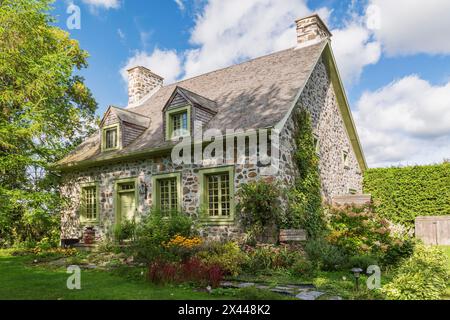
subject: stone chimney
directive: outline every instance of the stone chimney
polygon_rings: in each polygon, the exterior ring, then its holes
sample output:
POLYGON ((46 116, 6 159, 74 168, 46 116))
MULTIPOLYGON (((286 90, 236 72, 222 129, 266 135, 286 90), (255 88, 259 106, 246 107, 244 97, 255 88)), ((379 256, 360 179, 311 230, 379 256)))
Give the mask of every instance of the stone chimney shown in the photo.
POLYGON ((297 40, 297 47, 303 47, 308 46, 319 42, 325 39, 330 39, 332 35, 325 24, 320 17, 316 14, 310 16, 296 20, 297 40))
POLYGON ((138 103, 144 97, 151 92, 160 88, 163 84, 163 78, 150 70, 142 66, 137 66, 128 70, 128 91, 129 99, 128 104, 131 105, 138 103))

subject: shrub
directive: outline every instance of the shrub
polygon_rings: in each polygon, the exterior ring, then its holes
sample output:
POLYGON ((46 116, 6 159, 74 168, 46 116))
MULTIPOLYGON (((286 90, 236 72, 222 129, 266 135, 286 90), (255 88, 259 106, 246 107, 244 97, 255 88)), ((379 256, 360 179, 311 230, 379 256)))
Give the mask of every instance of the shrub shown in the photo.
POLYGON ((397 300, 432 300, 440 299, 445 292, 449 274, 448 276, 446 257, 442 251, 435 247, 427 247, 421 244, 415 247, 413 255, 409 258, 403 261, 395 272, 395 276, 392 282, 384 286, 382 289, 388 299, 397 300))
POLYGON ((215 243, 209 243, 196 255, 203 263, 216 265, 220 266, 224 273, 230 275, 235 276, 239 275, 242 271, 242 267, 246 262, 248 258, 247 256, 236 243, 232 242, 222 243, 213 242, 215 243))
POLYGON ((242 184, 237 194, 238 200, 237 209, 238 215, 241 225, 251 233, 258 237, 265 233, 278 224, 280 217, 280 195, 279 188, 273 183, 263 180, 252 182, 246 184, 242 184))
POLYGON ((116 225, 114 229, 114 239, 119 242, 121 242, 124 240, 130 240, 134 239, 136 230, 136 223, 133 221, 128 220, 124 220, 119 224, 116 225))
POLYGON ((450 215, 450 163, 444 163, 435 165, 404 167, 380 168, 366 170, 364 174, 364 191, 371 194, 375 205, 375 210, 379 215, 388 219, 393 222, 413 227, 416 216, 421 215, 450 215))
POLYGON ((356 255, 351 257, 350 256, 348 263, 348 269, 349 269, 356 267, 364 269, 362 270, 367 270, 367 268, 371 265, 378 265, 378 258, 374 256, 370 255, 356 255))
POLYGON ((180 258, 181 260, 185 260, 194 254, 199 248, 203 241, 200 237, 186 237, 179 235, 177 235, 167 242, 162 244, 165 250, 166 250, 174 256, 180 258))
POLYGON ((204 263, 196 258, 191 258, 180 263, 176 263, 163 260, 157 260, 149 264, 147 278, 151 282, 160 284, 171 283, 183 283, 188 282, 200 286, 205 286, 209 285, 213 287, 218 287, 223 278, 223 270, 217 265, 204 263))
POLYGON ((398 240, 393 243, 387 250, 383 256, 381 261, 387 265, 396 265, 404 259, 410 257, 413 253, 416 242, 412 239, 408 238, 402 241, 398 240))
POLYGON ((183 213, 173 212, 166 216, 158 211, 152 211, 149 215, 143 218, 136 228, 136 238, 133 243, 133 247, 137 258, 149 262, 165 256, 168 258, 174 253, 169 252, 163 245, 167 243, 176 236, 189 237, 195 236, 197 233, 195 226, 191 218, 187 215, 183 213))
POLYGON ((279 269, 285 269, 291 267, 296 260, 303 257, 303 252, 296 247, 287 247, 289 246, 282 247, 271 245, 258 245, 255 247, 246 246, 246 251, 248 258, 244 266, 245 270, 250 273, 261 272, 268 272, 279 269))
POLYGON ((319 238, 317 239, 313 239, 307 242, 305 246, 305 250, 310 260, 312 261, 316 268, 326 271, 330 271, 339 270, 343 269, 348 263, 348 258, 347 254, 338 247, 329 243, 324 239, 319 238))
POLYGON ((390 234, 389 223, 387 220, 379 218, 372 210, 370 206, 360 207, 346 206, 330 208, 329 219, 329 227, 330 231, 326 239, 332 244, 337 246, 343 250, 348 254, 355 255, 355 254, 364 255, 370 254, 373 255, 379 255, 387 251, 393 240, 390 234))
POLYGON ((313 263, 309 259, 303 258, 298 258, 293 264, 290 268, 290 273, 294 276, 304 276, 309 277, 314 275, 316 270, 316 269, 313 263))

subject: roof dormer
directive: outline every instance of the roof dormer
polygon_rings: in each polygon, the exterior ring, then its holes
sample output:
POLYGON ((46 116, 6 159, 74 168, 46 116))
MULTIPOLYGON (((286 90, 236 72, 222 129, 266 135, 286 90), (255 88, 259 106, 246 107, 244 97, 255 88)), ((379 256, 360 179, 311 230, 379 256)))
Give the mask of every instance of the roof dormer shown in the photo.
POLYGON ((202 96, 179 86, 176 86, 173 92, 162 110, 165 136, 166 140, 176 139, 185 136, 192 136, 195 131, 194 125, 198 126, 202 126, 211 120, 217 112, 217 106, 216 102, 202 96))
POLYGON ((110 106, 106 112, 100 124, 100 128, 101 148, 102 152, 117 150, 127 146, 131 143, 149 127, 150 123, 150 118, 134 112, 112 106, 110 106))

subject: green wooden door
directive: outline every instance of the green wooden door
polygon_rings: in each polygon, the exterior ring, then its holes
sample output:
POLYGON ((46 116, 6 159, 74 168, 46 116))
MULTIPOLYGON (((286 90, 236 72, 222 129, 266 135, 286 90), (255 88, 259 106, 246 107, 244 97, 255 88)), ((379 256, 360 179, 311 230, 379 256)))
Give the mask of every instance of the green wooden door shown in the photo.
POLYGON ((135 214, 136 206, 135 192, 131 192, 122 192, 119 194, 120 210, 120 220, 122 221, 129 220, 129 221, 133 220, 135 214))

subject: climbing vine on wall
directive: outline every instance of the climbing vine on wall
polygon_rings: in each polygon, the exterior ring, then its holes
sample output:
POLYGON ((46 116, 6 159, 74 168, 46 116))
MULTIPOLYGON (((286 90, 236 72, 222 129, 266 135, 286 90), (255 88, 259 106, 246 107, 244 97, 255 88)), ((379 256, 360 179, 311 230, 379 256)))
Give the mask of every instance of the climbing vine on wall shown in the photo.
POLYGON ((283 227, 290 228, 303 228, 307 231, 309 236, 313 238, 320 236, 325 228, 322 206, 322 198, 320 188, 319 163, 319 159, 315 151, 310 115, 306 110, 301 109, 297 117, 298 128, 296 135, 296 143, 297 149, 294 155, 295 162, 299 171, 299 175, 296 178, 294 186, 289 194, 289 208, 283 227))

